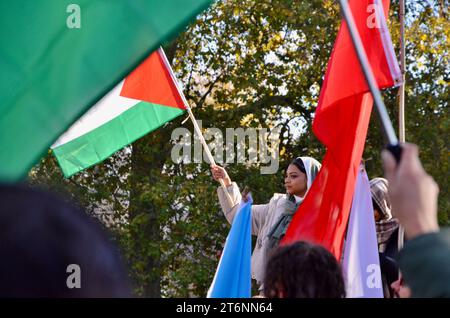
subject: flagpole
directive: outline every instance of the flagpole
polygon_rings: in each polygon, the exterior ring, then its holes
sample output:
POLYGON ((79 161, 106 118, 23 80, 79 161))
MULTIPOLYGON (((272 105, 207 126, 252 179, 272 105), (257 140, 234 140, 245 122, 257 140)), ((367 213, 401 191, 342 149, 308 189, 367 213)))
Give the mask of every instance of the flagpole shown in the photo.
MULTIPOLYGON (((402 77, 402 83, 399 89, 399 140, 401 144, 405 142, 405 86, 405 30, 405 19, 404 21, 405 13, 405 0, 400 0, 399 3, 400 32, 400 57, 401 65, 400 65, 402 77)), ((399 228, 398 241, 398 250, 403 249, 404 239, 404 229, 400 224, 399 228)))
POLYGON ((348 4, 348 0, 339 0, 342 14, 345 20, 359 61, 365 78, 373 97, 379 118, 380 118, 382 131, 388 143, 387 148, 394 156, 399 163, 401 154, 401 148, 394 130, 379 89, 378 89, 376 81, 372 71, 363 45, 354 21, 353 16, 348 4))
MULTIPOLYGON (((399 163, 401 155, 401 147, 397 138, 380 93, 378 88, 363 46, 350 9, 348 5, 348 0, 339 0, 342 13, 347 24, 352 40, 356 52, 367 83, 373 96, 377 111, 381 121, 383 133, 388 142, 387 148, 394 156, 399 163)), ((399 250, 403 245, 403 229, 399 227, 398 244, 399 250)), ((404 124, 400 123, 400 129, 404 129, 404 124)), ((404 60, 402 59, 402 69, 404 70, 404 60)), ((400 134, 404 139, 404 130, 400 134)), ((404 46, 404 38, 401 38, 402 44, 404 46)), ((402 14, 404 14, 404 9, 400 8, 402 14)), ((400 53, 404 59, 404 51, 400 53)), ((404 98, 400 97, 402 102, 404 103, 404 98)), ((404 94, 404 84, 402 84, 403 92, 404 94)), ((402 114, 398 116, 402 116, 402 121, 404 117, 402 114)), ((404 104, 401 110, 404 111, 404 104)), ((404 72, 403 70, 402 76, 404 77, 404 72)))
MULTIPOLYGON (((187 110, 189 117, 193 123, 194 129, 198 136, 205 150, 207 156, 211 164, 215 166, 216 164, 214 159, 201 131, 201 130, 184 95, 178 84, 177 80, 173 73, 172 69, 163 49, 160 47, 159 49, 163 58, 167 68, 179 92, 185 106, 187 110)), ((225 194, 230 207, 233 207, 233 201, 228 191, 223 179, 221 178, 219 182, 225 194)))
MULTIPOLYGON (((185 102, 187 106, 186 106, 188 114, 194 126, 194 128, 205 150, 207 156, 211 164, 212 165, 216 165, 214 158, 211 153, 209 147, 206 142, 203 135, 193 114, 190 107, 188 106, 187 102, 185 102)), ((221 178, 219 182, 227 198, 230 207, 233 207, 233 202, 231 197, 226 187, 223 179, 221 178)), ((184 96, 182 96, 182 97, 184 101, 184 96)))
POLYGON ((400 25, 400 57, 401 65, 400 65, 402 77, 402 83, 399 88, 399 138, 400 142, 405 143, 405 120, 404 116, 405 108, 405 23, 404 19, 405 11, 405 4, 404 0, 400 0, 399 4, 400 8, 399 7, 400 25))

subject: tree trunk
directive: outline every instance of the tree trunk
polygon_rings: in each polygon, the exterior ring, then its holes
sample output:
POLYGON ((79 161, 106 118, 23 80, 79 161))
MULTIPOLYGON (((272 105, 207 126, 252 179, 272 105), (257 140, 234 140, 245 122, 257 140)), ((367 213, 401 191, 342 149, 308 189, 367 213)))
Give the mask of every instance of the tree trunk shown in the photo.
POLYGON ((137 141, 133 145, 131 162, 130 189, 130 204, 129 208, 131 241, 132 247, 132 252, 131 262, 132 272, 138 293, 145 297, 161 297, 160 283, 161 279, 160 256, 160 244, 161 238, 160 225, 158 220, 160 208, 152 198, 154 192, 153 188, 160 178, 163 164, 167 157, 164 155, 163 136, 161 132, 155 131, 137 141))

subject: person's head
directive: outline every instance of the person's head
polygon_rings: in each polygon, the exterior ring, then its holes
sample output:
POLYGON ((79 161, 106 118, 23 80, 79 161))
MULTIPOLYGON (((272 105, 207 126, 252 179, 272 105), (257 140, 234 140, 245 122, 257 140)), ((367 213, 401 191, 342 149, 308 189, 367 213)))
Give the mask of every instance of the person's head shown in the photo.
POLYGON ((22 186, 0 185, 0 297, 131 297, 127 275, 115 247, 105 235, 101 227, 82 210, 52 194, 22 186))
POLYGON ((286 170, 285 177, 285 187, 288 194, 303 197, 309 189, 319 170, 321 165, 318 161, 313 158, 309 157, 297 157, 290 163, 286 170))
POLYGON ((391 207, 390 199, 388 193, 388 181, 383 178, 375 178, 370 181, 370 186, 374 211, 374 217, 376 222, 383 220, 389 220, 392 218, 391 207))
POLYGON ((394 292, 394 297, 397 298, 410 298, 411 296, 411 290, 404 282, 402 275, 400 273, 398 280, 394 281, 391 285, 391 287, 394 292))
POLYGON ((340 265, 332 254, 322 246, 312 244, 304 241, 300 241, 292 244, 276 248, 271 254, 268 261, 266 269, 266 274, 264 282, 264 292, 266 297, 275 298, 341 298, 345 297, 345 285, 340 265))

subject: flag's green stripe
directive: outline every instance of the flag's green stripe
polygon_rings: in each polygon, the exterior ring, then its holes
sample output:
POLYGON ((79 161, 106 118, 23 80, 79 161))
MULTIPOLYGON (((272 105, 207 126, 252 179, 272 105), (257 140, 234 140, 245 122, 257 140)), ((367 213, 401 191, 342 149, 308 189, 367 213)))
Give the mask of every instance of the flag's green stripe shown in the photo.
POLYGON ((69 177, 74 174, 95 164, 104 160, 120 149, 153 130, 183 113, 181 109, 143 102, 139 103, 112 120, 82 136, 58 147, 53 150, 56 157, 65 176, 69 177))
POLYGON ((50 145, 79 117, 109 91, 145 58, 163 42, 173 37, 185 27, 199 12, 210 4, 212 0, 172 0, 168 1, 154 0, 113 1, 99 0, 44 0, 38 1, 17 0, 0 2, 0 181, 15 181, 24 177, 29 170, 47 150, 50 145), (69 28, 66 22, 77 18, 73 9, 66 10, 70 4, 77 4, 80 10, 81 28, 69 28))

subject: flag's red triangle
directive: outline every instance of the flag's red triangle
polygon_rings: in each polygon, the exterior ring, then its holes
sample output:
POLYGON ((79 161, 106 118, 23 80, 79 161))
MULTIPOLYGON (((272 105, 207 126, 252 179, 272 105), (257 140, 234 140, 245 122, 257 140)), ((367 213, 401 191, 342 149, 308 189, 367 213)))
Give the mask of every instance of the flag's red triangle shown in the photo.
POLYGON ((128 76, 126 78, 122 89, 120 95, 126 97, 166 106, 183 109, 186 109, 177 87, 173 80, 169 70, 164 63, 164 59, 161 55, 160 49, 154 52, 128 76))

